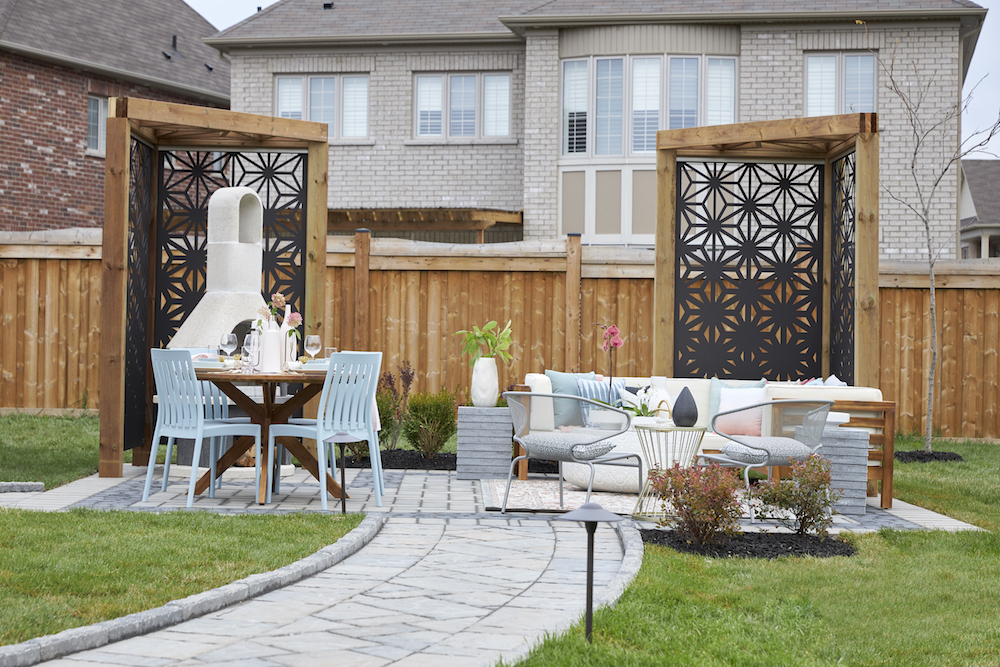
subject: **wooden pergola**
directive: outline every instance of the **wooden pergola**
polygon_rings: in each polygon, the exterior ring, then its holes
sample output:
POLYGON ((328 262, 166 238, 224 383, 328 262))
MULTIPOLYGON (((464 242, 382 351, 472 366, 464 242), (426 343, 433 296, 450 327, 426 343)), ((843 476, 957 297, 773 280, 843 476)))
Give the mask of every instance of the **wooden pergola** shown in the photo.
MULTIPOLYGON (((855 218, 854 361, 856 385, 879 387, 879 287, 878 245, 879 173, 877 114, 861 113, 658 131, 657 136, 657 215, 655 263, 654 374, 674 377, 675 280, 677 213, 678 158, 694 158, 733 162, 748 161, 806 161, 824 164, 824 219, 830 220, 834 194, 831 185, 832 163, 850 153, 855 152, 855 218)), ((823 376, 829 375, 830 317, 823 317, 823 376)), ((829 225, 824 225, 823 257, 830 257, 832 244, 829 225)), ((830 262, 824 262, 823 285, 830 285, 830 262)), ((830 314, 829 291, 824 290, 823 313, 830 314)))
MULTIPOLYGON (((306 282, 304 309, 304 326, 306 334, 321 334, 325 304, 328 147, 326 124, 132 98, 110 99, 106 136, 105 213, 102 254, 100 449, 99 474, 103 477, 120 477, 123 471, 125 392, 125 343, 129 253, 129 229, 131 169, 131 147, 134 138, 157 150, 167 148, 213 151, 268 150, 307 151, 307 199, 305 203, 306 249, 303 260, 306 282)), ((150 282, 154 280, 156 262, 155 243, 150 243, 150 282)), ((151 219, 156 220, 157 196, 148 196, 151 219)), ((152 318, 155 291, 150 284, 149 313, 152 318)), ((152 346, 151 326, 147 348, 152 346)), ((149 186, 155 192, 155 180, 149 186)))

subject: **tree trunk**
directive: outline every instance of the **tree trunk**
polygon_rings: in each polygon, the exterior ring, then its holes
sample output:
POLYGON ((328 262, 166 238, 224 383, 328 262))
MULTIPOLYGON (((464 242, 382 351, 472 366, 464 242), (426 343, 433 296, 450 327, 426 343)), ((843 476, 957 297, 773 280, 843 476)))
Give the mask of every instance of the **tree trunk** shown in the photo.
POLYGON ((924 449, 927 454, 932 453, 932 422, 934 395, 934 387, 938 348, 937 326, 936 319, 936 304, 934 262, 933 254, 929 252, 929 299, 931 330, 931 359, 928 377, 927 394, 927 409, 926 413, 924 449))

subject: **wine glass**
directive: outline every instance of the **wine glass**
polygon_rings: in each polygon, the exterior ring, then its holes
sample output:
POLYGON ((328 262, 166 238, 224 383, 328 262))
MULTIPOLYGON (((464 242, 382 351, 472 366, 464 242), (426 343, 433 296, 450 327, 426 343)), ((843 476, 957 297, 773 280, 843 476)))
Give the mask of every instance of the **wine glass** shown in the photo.
POLYGON ((250 331, 245 337, 243 345, 243 373, 252 373, 256 364, 259 347, 259 334, 255 331, 250 331))
POLYGON ((306 335, 304 347, 306 353, 310 355, 311 360, 314 360, 315 356, 322 348, 321 340, 319 335, 306 335))
POLYGON ((237 347, 237 336, 233 333, 227 333, 222 336, 220 344, 220 347, 226 355, 228 357, 230 357, 237 347))

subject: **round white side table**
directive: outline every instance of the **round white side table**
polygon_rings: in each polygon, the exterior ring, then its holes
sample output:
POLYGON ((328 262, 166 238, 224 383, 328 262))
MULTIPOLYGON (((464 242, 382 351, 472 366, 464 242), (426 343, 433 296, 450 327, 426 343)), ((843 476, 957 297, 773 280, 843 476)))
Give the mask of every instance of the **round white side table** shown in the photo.
MULTIPOLYGON (((639 439, 647 469, 657 468, 661 470, 671 467, 677 462, 683 467, 690 467, 698 451, 706 429, 704 428, 649 424, 634 426, 639 439)), ((662 508, 662 502, 659 496, 653 489, 647 472, 647 474, 632 515, 636 519, 657 521, 666 516, 662 508)))

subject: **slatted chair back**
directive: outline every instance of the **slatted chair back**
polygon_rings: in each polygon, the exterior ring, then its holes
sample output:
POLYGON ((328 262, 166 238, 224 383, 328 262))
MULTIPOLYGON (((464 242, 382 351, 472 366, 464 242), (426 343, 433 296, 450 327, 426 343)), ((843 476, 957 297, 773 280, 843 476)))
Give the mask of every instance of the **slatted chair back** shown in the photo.
POLYGON ((317 420, 321 422, 320 430, 325 433, 367 434, 373 427, 373 405, 379 377, 382 356, 382 352, 343 352, 332 355, 320 399, 317 420))
POLYGON ((196 377, 189 350, 172 350, 152 349, 151 356, 158 399, 158 418, 164 427, 170 431, 167 435, 172 435, 179 431, 196 431, 205 421, 205 408, 201 384, 196 377))

